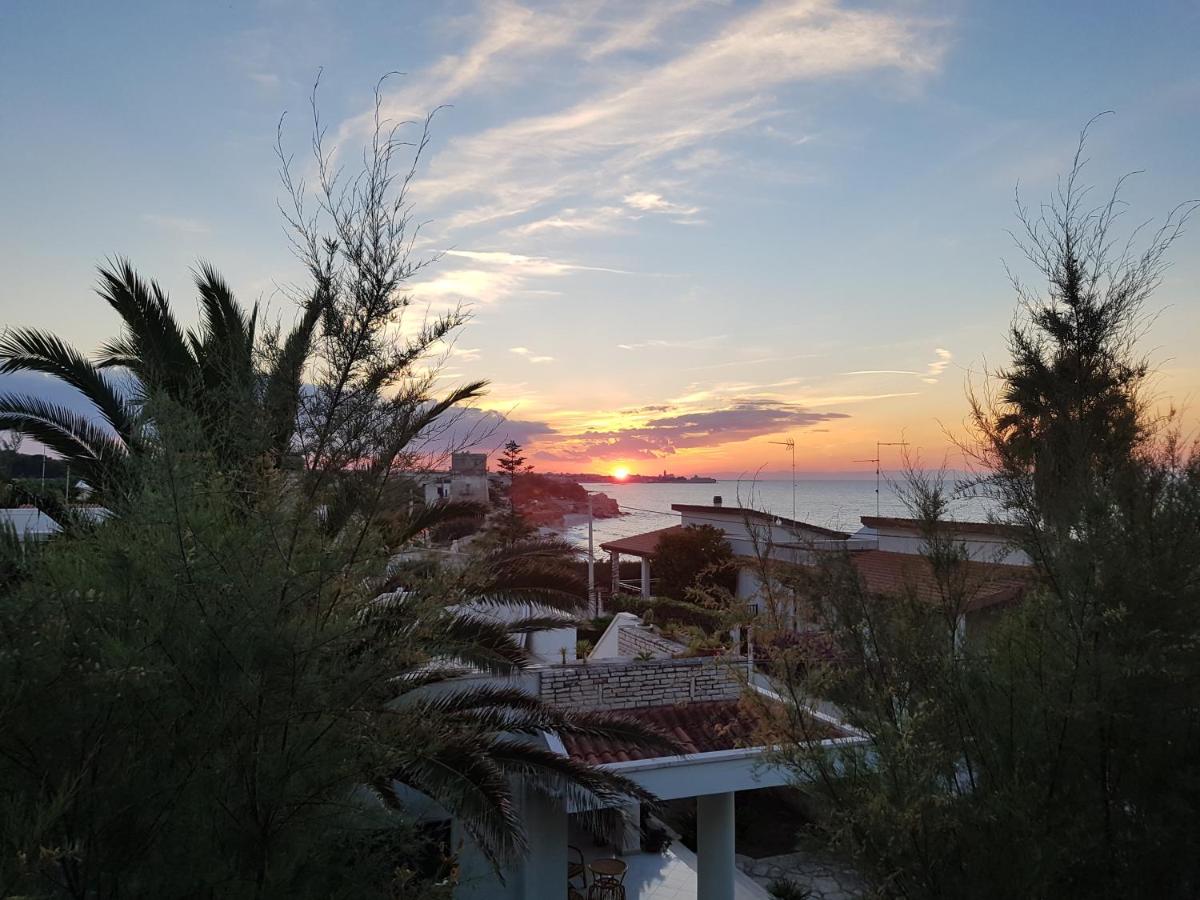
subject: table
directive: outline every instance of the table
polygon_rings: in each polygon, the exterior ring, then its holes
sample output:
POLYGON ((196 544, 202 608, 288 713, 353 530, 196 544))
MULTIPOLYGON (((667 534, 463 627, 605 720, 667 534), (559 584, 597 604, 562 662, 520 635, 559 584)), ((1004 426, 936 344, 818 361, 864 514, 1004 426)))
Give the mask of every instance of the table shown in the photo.
POLYGON ((627 863, 623 860, 615 858, 599 858, 592 861, 589 866, 597 882, 605 882, 617 884, 622 884, 628 867, 627 863))

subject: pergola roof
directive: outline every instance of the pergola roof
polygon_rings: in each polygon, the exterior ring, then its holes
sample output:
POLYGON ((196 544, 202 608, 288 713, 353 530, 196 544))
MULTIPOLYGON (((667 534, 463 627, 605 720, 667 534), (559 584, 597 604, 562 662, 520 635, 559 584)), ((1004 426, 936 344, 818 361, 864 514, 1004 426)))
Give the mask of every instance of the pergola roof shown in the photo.
POLYGON ((605 542, 600 545, 601 550, 645 558, 655 554, 660 539, 667 534, 682 531, 684 526, 677 525, 657 530, 621 538, 605 542))

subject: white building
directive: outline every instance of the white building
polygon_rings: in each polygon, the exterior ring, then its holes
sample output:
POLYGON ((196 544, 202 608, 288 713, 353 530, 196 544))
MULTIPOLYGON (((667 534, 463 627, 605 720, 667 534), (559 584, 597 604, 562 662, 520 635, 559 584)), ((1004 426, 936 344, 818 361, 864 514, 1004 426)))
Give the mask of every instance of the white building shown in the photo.
POLYGON ((0 509, 0 528, 12 528, 20 541, 43 541, 62 530, 58 522, 31 505, 21 507, 0 509))
MULTIPOLYGON (((919 520, 891 517, 861 516, 862 527, 850 534, 746 508, 725 506, 717 496, 712 505, 672 504, 672 509, 680 514, 681 524, 603 543, 600 548, 613 556, 613 590, 653 596, 653 559, 662 536, 693 525, 710 525, 723 531, 739 565, 735 595, 761 613, 762 579, 775 565, 796 566, 811 564, 817 555, 826 552, 847 552, 866 592, 883 595, 910 589, 935 601, 938 587, 923 553, 926 543, 919 520), (640 558, 642 575, 637 583, 621 583, 617 576, 621 555, 640 558)), ((964 549, 967 599, 960 624, 963 635, 969 633, 972 621, 981 623, 1022 596, 1031 578, 1031 559, 1014 544, 1015 529, 1003 524, 947 521, 941 525, 946 535, 964 549)), ((796 626, 805 630, 813 624, 796 620, 796 626)))
MULTIPOLYGON (((521 810, 531 849, 529 855, 498 880, 462 830, 454 827, 453 845, 462 848, 457 900, 561 900, 567 893, 568 861, 619 856, 626 868, 623 884, 627 900, 769 900, 769 894, 735 867, 735 793, 790 784, 795 774, 765 762, 766 748, 757 741, 758 721, 752 707, 743 702, 745 660, 739 657, 674 658, 668 641, 649 659, 645 642, 659 640, 634 615, 620 614, 614 620, 586 662, 533 668, 520 681, 521 687, 549 703, 575 710, 615 710, 673 735, 685 752, 669 756, 601 739, 543 734, 543 745, 552 752, 626 776, 662 800, 697 798, 697 845, 694 853, 676 840, 662 854, 641 852, 638 803, 621 807, 628 825, 617 846, 598 847, 576 821, 578 810, 566 799, 527 793, 521 810)), ((831 754, 863 740, 828 716, 808 709, 822 748, 831 754)), ((783 703, 783 699, 760 688, 752 688, 765 703, 783 703)))

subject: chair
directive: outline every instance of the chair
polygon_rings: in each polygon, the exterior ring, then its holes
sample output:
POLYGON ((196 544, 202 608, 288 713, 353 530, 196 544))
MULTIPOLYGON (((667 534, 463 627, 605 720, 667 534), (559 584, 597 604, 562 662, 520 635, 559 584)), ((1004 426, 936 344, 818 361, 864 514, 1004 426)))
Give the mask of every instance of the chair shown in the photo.
POLYGON ((568 887, 573 889, 571 883, 575 878, 582 878, 582 888, 586 892, 588 888, 588 871, 583 854, 580 848, 568 844, 567 852, 568 856, 567 875, 568 887))
POLYGON ((587 900, 626 900, 626 890, 622 884, 618 882, 605 880, 594 883, 587 893, 587 900))

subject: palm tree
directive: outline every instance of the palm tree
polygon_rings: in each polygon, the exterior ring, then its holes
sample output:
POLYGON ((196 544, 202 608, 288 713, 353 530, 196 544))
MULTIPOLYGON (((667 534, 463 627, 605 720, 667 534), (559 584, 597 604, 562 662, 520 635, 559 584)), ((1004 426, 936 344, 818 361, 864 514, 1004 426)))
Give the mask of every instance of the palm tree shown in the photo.
POLYGON ((294 432, 302 372, 321 309, 316 299, 308 303, 298 324, 279 347, 269 347, 267 366, 259 365, 257 353, 257 307, 242 310, 224 279, 209 264, 201 264, 195 278, 201 302, 201 327, 185 332, 174 317, 167 296, 155 282, 145 283, 128 261, 119 260, 101 268, 99 294, 121 317, 122 334, 104 345, 94 362, 53 334, 36 329, 15 329, 0 335, 0 374, 31 371, 56 377, 77 390, 92 406, 96 415, 88 417, 30 395, 0 394, 0 427, 33 438, 61 456, 111 504, 128 491, 128 459, 149 447, 153 402, 160 397, 195 414, 221 465, 234 469, 242 458, 266 453, 277 462, 288 453, 294 432), (132 376, 132 389, 124 392, 106 370, 123 369, 132 376))
POLYGON ((632 801, 654 803, 655 798, 631 780, 554 753, 539 740, 544 733, 586 735, 677 753, 680 747, 670 738, 620 713, 558 709, 520 688, 514 680, 531 662, 519 636, 575 624, 574 614, 585 606, 583 585, 571 564, 578 551, 558 539, 531 538, 499 546, 487 546, 454 572, 440 566, 420 577, 394 576, 388 583, 389 592, 369 608, 367 646, 392 646, 401 632, 427 650, 420 662, 408 665, 389 687, 394 692, 383 706, 386 732, 394 736, 387 770, 374 786, 388 805, 404 806, 402 786, 432 798, 457 819, 496 868, 528 849, 520 812, 518 789, 533 790, 584 811, 585 825, 610 837, 621 823, 619 807, 632 801))

